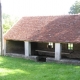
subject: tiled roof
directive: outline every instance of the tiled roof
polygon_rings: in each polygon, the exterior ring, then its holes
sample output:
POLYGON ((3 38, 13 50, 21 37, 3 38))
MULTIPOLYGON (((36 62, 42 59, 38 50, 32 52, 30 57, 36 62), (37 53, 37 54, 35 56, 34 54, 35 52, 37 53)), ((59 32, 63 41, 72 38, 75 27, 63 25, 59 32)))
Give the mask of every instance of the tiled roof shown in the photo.
POLYGON ((64 15, 62 16, 41 16, 37 17, 39 16, 35 17, 24 17, 17 22, 9 31, 5 34, 4 39, 9 40, 13 40, 28 41, 33 41, 48 42, 59 42, 63 43, 68 42, 73 42, 80 43, 80 15, 64 15))

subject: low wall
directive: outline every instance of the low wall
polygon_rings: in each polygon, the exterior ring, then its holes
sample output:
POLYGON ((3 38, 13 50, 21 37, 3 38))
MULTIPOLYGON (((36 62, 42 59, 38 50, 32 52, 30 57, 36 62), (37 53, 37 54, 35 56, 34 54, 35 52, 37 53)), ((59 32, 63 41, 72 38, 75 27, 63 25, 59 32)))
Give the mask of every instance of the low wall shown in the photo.
POLYGON ((68 58, 80 59, 80 52, 79 51, 75 51, 69 54, 64 54, 64 56, 66 56, 68 58))

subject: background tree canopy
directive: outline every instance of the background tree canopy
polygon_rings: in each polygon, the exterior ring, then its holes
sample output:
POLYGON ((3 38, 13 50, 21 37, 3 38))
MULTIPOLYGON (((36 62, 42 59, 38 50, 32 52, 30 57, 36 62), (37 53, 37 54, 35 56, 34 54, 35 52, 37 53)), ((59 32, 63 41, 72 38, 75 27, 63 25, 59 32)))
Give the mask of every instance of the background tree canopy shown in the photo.
POLYGON ((17 22, 19 18, 17 17, 13 17, 7 14, 3 13, 2 15, 3 21, 3 33, 5 33, 11 28, 13 24, 17 22))
POLYGON ((70 8, 69 14, 76 14, 80 13, 80 1, 76 1, 70 8))

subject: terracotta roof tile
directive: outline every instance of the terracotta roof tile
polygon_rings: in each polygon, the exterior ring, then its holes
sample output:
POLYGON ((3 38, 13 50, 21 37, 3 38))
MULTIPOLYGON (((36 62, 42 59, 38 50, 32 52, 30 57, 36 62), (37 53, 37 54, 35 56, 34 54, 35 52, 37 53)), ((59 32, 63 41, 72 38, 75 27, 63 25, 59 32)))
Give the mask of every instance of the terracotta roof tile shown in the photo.
POLYGON ((14 40, 29 41, 33 41, 48 42, 59 42, 63 43, 68 42, 73 42, 80 43, 80 15, 64 15, 62 16, 45 16, 29 17, 24 17, 17 22, 9 31, 5 34, 4 39, 9 40, 14 40))

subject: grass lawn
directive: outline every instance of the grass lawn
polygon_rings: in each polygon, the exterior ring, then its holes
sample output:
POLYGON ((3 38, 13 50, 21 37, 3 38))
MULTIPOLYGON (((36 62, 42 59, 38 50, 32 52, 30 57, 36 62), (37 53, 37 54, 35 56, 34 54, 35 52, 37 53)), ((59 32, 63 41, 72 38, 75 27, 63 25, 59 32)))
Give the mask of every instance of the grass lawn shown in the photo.
POLYGON ((73 65, 61 64, 54 63, 40 62, 36 62, 29 60, 28 60, 21 58, 16 58, 8 57, 0 56, 0 80, 80 80, 80 66, 73 65))

